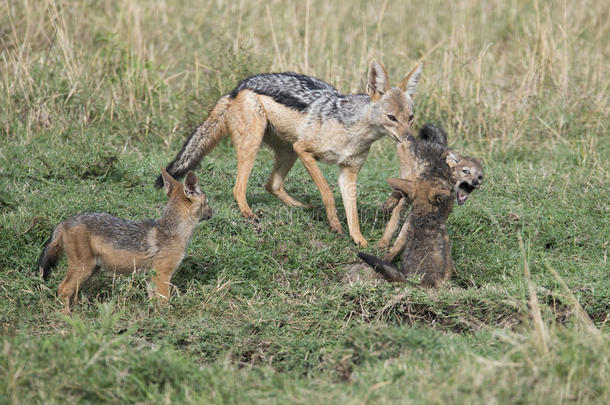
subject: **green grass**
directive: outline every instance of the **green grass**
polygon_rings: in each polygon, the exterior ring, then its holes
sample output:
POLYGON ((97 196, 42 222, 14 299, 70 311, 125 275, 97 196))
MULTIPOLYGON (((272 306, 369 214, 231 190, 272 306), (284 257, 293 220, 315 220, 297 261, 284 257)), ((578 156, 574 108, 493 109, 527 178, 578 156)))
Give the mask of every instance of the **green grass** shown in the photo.
MULTIPOLYGON (((441 2, 413 3, 289 2, 216 2, 199 8, 192 2, 109 1, 101 3, 50 0, 43 2, 0 2, 0 399, 0 403, 242 403, 246 402, 349 403, 610 403, 610 281, 607 258, 610 228, 608 73, 610 9, 601 2, 461 2, 459 6, 441 2), (249 74, 290 69, 315 75, 350 93, 362 91, 368 61, 373 55, 382 60, 395 83, 424 55, 426 64, 416 103, 417 126, 432 120, 447 129, 454 149, 483 159, 487 179, 465 206, 456 207, 448 223, 456 272, 449 284, 436 291, 387 285, 344 285, 340 280, 360 250, 347 237, 330 233, 319 192, 299 162, 287 176, 287 191, 313 208, 304 210, 287 207, 263 189, 272 167, 272 153, 262 149, 249 182, 248 201, 262 220, 256 226, 241 217, 232 196, 237 159, 226 139, 203 161, 197 172, 216 215, 197 229, 175 278, 174 296, 167 306, 148 299, 146 274, 114 278, 99 273, 85 286, 71 318, 61 316, 56 290, 66 268, 64 259, 45 284, 35 270, 38 254, 55 225, 68 216, 85 210, 106 211, 132 220, 159 216, 167 198, 152 186, 160 168, 172 159, 191 129, 200 123, 217 98, 249 74)), ((359 207, 363 234, 372 244, 381 237, 386 220, 379 208, 390 190, 384 179, 398 174, 398 164, 392 141, 384 139, 374 145, 359 179, 359 207)), ((336 167, 321 167, 334 192, 343 226, 347 229, 336 182, 336 167)))

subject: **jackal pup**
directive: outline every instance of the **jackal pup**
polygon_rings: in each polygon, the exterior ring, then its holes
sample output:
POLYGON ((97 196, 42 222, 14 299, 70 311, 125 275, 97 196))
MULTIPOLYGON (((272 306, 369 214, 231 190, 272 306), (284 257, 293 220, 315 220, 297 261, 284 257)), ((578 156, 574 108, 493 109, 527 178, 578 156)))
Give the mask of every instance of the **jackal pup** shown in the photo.
POLYGON ((411 180, 391 178, 387 181, 393 189, 402 193, 412 201, 412 209, 407 219, 407 225, 408 230, 404 248, 402 265, 400 270, 388 262, 371 255, 361 253, 357 255, 386 280, 392 282, 406 282, 410 276, 416 275, 421 276, 421 285, 427 287, 437 287, 449 279, 453 271, 450 242, 445 224, 448 210, 452 204, 452 184, 443 179, 437 178, 411 180))
POLYGON ((151 279, 155 285, 155 294, 164 298, 169 299, 169 281, 185 255, 185 250, 193 232, 199 221, 211 218, 212 211, 208 204, 205 194, 201 192, 196 175, 192 171, 187 174, 183 186, 163 169, 162 174, 163 184, 169 200, 160 219, 146 219, 137 222, 123 219, 104 213, 82 213, 69 218, 57 225, 40 256, 38 265, 44 280, 48 279, 51 269, 55 267, 63 252, 67 256, 68 270, 58 289, 58 294, 65 303, 64 312, 68 313, 72 303, 76 300, 79 287, 99 268, 103 267, 109 272, 128 273, 142 269, 153 269, 158 274, 151 279))
MULTIPOLYGON (((316 78, 291 72, 260 74, 244 79, 228 94, 220 98, 205 120, 185 142, 180 152, 167 167, 168 172, 177 177, 196 167, 201 160, 226 134, 230 134, 237 153, 237 171, 233 194, 243 217, 256 219, 246 200, 247 183, 257 154, 262 143, 271 147, 275 154, 273 170, 265 188, 290 206, 305 206, 284 191, 284 179, 298 158, 302 162, 321 194, 330 226, 333 231, 343 233, 336 209, 333 194, 317 163, 337 164, 341 170, 338 181, 345 209, 349 234, 355 243, 366 246, 367 242, 360 232, 356 198, 356 183, 358 174, 366 159, 372 144, 386 135, 400 143, 409 135, 414 112, 414 96, 422 69, 421 64, 409 72, 397 86, 392 87, 384 67, 374 59, 369 68, 366 94, 343 94, 331 85, 316 78)), ((156 186, 162 185, 159 178, 156 186)))
MULTIPOLYGON (((426 178, 437 177, 444 179, 453 184, 452 193, 455 197, 455 201, 460 205, 464 204, 472 192, 480 187, 484 176, 481 162, 473 157, 463 156, 447 147, 447 135, 441 128, 427 124, 421 128, 417 139, 411 137, 407 141, 397 145, 400 167, 401 177, 407 179, 414 179, 422 176, 426 178)), ((401 193, 395 191, 386 201, 383 207, 385 211, 392 211, 391 217, 387 225, 383 236, 376 246, 380 248, 386 248, 397 229, 401 214, 408 203, 408 198, 401 193)), ((395 244, 383 260, 390 261, 401 251, 406 231, 403 227, 395 244)), ((447 211, 447 216, 451 212, 452 204, 447 211)))

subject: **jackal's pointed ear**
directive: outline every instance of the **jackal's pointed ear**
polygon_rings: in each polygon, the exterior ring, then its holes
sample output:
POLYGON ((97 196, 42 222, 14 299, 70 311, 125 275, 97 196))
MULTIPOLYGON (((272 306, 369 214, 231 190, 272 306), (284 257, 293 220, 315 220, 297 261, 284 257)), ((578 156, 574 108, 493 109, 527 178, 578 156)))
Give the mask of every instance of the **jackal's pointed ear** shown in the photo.
POLYGON ((163 186, 166 193, 169 196, 175 188, 179 183, 164 169, 162 167, 161 174, 163 181, 163 186))
POLYGON ((452 169, 459 164, 460 156, 456 153, 452 151, 447 151, 445 154, 445 160, 448 166, 452 169))
POLYGON ((368 75, 368 80, 366 88, 367 93, 373 101, 377 100, 386 92, 390 89, 390 85, 388 76, 386 71, 382 64, 375 59, 374 58, 371 62, 368 75))
POLYGON ((417 87, 423 68, 423 64, 419 64, 410 71, 401 82, 398 87, 404 92, 405 92, 413 99, 416 92, 417 87))
POLYGON ((184 193, 186 197, 190 198, 196 195, 202 194, 201 192, 198 179, 194 172, 189 171, 186 176, 184 183, 184 193))
POLYGON ((411 200, 415 200, 415 195, 414 182, 410 180, 395 178, 388 178, 388 183, 392 188, 393 190, 398 191, 404 194, 411 200))

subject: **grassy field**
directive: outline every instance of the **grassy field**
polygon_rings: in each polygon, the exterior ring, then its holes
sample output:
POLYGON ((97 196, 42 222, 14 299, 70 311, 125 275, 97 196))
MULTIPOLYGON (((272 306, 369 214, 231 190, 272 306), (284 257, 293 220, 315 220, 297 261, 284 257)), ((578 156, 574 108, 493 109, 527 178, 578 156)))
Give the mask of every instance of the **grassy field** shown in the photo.
MULTIPOLYGON (((0 403, 322 403, 610 403, 610 273, 607 258, 610 235, 610 135, 610 7, 603 1, 361 1, 144 1, 0 0, 0 389, 0 403), (148 299, 146 274, 114 278, 100 273, 85 285, 71 317, 62 317, 56 291, 66 266, 63 260, 47 283, 40 281, 35 267, 40 250, 55 225, 68 216, 85 210, 104 211, 133 220, 159 216, 167 197, 152 186, 160 167, 170 162, 191 130, 204 119, 210 107, 242 78, 258 72, 291 70, 314 75, 347 92, 362 92, 368 63, 373 56, 382 60, 395 84, 420 60, 426 62, 416 101, 416 127, 430 121, 446 127, 454 149, 483 159, 487 180, 465 205, 455 209, 448 223, 457 274, 439 291, 387 285, 344 285, 340 280, 359 250, 348 237, 330 233, 319 192, 299 162, 287 176, 287 191, 314 208, 303 210, 287 207, 263 189, 272 167, 271 152, 261 151, 249 183, 248 200, 262 221, 255 226, 241 217, 232 195, 237 159, 228 138, 204 159, 197 173, 217 215, 198 227, 174 281, 174 295, 167 306, 148 299)), ((374 244, 381 236, 386 219, 379 208, 390 190, 384 179, 399 173, 393 141, 385 138, 375 144, 359 178, 359 202, 363 235, 374 244)), ((346 229, 334 167, 322 168, 333 190, 346 229)))

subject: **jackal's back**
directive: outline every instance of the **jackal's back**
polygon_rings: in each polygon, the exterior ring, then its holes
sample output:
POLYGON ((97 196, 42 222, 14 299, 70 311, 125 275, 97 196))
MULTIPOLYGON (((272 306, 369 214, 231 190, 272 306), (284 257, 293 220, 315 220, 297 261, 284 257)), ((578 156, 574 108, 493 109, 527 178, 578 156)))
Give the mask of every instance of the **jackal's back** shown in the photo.
POLYGON ((84 226, 88 232, 95 236, 100 236, 115 248, 125 250, 139 251, 144 252, 149 250, 149 246, 148 235, 150 231, 159 221, 152 219, 147 219, 139 221, 133 221, 119 218, 107 213, 85 212, 66 219, 63 224, 66 230, 76 226, 84 226))
POLYGON ((281 73, 274 73, 260 74, 249 77, 240 82, 234 90, 228 95, 234 99, 240 91, 247 89, 259 94, 268 96, 272 98, 277 102, 290 108, 303 112, 308 110, 313 103, 321 99, 334 99, 344 97, 338 90, 329 84, 323 81, 313 77, 292 72, 285 72, 281 73))

